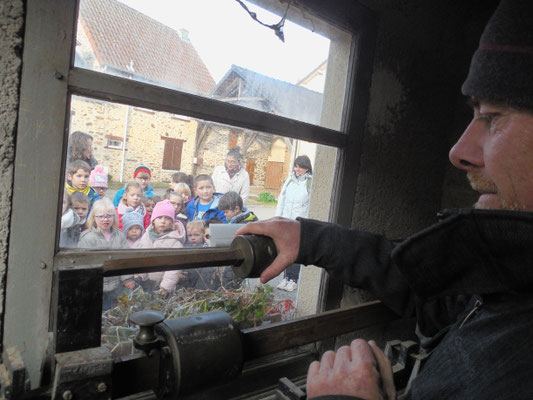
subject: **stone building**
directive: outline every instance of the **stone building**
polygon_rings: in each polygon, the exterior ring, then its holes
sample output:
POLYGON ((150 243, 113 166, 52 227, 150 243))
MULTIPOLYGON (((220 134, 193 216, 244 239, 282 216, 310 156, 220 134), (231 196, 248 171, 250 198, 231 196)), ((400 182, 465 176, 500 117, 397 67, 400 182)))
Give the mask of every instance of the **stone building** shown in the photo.
MULTIPOLYGON (((189 39, 185 30, 176 31, 115 0, 86 0, 80 3, 76 53, 76 65, 90 70, 103 71, 119 76, 200 95, 207 96, 215 86, 215 82, 189 39), (165 54, 164 58, 154 56, 154 54, 165 54)), ((129 181, 137 164, 145 164, 151 168, 154 182, 168 181, 173 173, 179 170, 192 174, 192 161, 197 123, 192 118, 76 96, 71 101, 70 131, 82 130, 94 137, 94 156, 108 171, 113 181, 129 181)))
MULTIPOLYGON (((321 111, 322 94, 311 90, 274 79, 234 65, 216 86, 208 70, 190 41, 185 30, 176 31, 115 0, 86 0, 80 3, 75 66, 97 71, 103 71, 119 76, 217 99, 311 123, 318 123, 321 111), (163 62, 156 63, 154 54, 164 54, 163 62)), ((151 168, 153 182, 168 182, 172 174, 179 170, 194 175, 202 173, 211 174, 215 166, 223 164, 228 149, 236 145, 241 146, 252 185, 278 190, 289 172, 294 141, 263 133, 204 123, 188 117, 75 96, 71 100, 70 132, 83 131, 94 137, 94 156, 108 171, 113 181, 129 181, 137 164, 145 164, 151 168)))
MULTIPOLYGON (((233 65, 217 85, 212 94, 213 98, 222 100, 257 110, 271 113, 313 124, 319 124, 322 106, 322 94, 315 91, 266 76, 238 66, 233 65)), ((199 170, 206 173, 216 166, 224 163, 219 153, 212 154, 209 149, 227 144, 228 148, 236 145, 240 146, 246 159, 246 167, 253 185, 261 186, 267 189, 280 189, 291 168, 291 156, 297 141, 290 139, 254 131, 238 129, 229 130, 216 126, 206 128, 206 134, 211 136, 199 145, 198 154, 203 160, 199 170)))

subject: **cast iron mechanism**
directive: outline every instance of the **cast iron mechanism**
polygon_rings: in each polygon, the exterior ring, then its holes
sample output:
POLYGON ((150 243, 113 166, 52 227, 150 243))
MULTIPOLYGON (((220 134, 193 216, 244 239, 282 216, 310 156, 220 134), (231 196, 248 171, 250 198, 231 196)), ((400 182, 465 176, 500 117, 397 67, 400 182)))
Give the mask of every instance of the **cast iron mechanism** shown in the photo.
POLYGON ((168 374, 165 382, 160 382, 160 387, 166 387, 170 392, 182 394, 192 392, 196 390, 237 378, 241 373, 244 362, 242 336, 238 326, 228 313, 221 311, 215 311, 167 320, 156 326, 156 332, 163 337, 170 351, 172 363, 169 367, 172 372, 168 374))
POLYGON ((152 349, 160 346, 160 338, 155 333, 154 328, 156 324, 163 322, 165 318, 164 315, 158 312, 150 310, 145 310, 143 311, 137 312, 131 315, 130 322, 140 327, 139 331, 134 340, 134 346, 139 349, 148 352, 152 349))
POLYGON ((236 276, 240 278, 258 278, 261 274, 272 262, 277 256, 277 249, 272 238, 261 235, 241 235, 234 238, 230 248, 233 250, 239 250, 242 254, 243 258, 242 262, 236 263, 231 267, 236 276))

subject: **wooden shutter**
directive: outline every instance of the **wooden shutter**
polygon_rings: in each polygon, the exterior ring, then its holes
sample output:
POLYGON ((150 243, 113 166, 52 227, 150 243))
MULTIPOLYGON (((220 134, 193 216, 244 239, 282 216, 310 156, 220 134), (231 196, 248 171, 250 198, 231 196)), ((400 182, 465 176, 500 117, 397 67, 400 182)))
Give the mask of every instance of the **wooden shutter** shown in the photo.
POLYGON ((230 132, 228 138, 228 149, 230 149, 238 145, 238 142, 239 134, 234 132, 230 132))
POLYGON ((163 157, 162 169, 167 170, 172 170, 179 171, 181 167, 181 160, 184 140, 165 137, 161 137, 165 141, 163 157))
POLYGON ((282 184, 281 180, 283 169, 283 162, 278 162, 268 161, 266 167, 265 188, 279 190, 282 184))
POLYGON ((255 166, 255 159, 248 158, 246 162, 246 171, 247 171, 249 175, 250 185, 253 185, 254 176, 255 166))

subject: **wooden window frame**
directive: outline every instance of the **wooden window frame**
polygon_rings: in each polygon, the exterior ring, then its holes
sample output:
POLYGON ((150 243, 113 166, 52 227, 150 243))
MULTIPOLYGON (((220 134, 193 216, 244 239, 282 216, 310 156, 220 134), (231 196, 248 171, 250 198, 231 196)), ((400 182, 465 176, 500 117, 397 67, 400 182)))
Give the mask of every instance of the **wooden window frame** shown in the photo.
MULTIPOLYGON (((49 343, 53 273, 65 262, 72 267, 87 262, 87 253, 74 253, 65 260, 57 248, 59 230, 58 217, 60 210, 62 192, 55 183, 64 181, 63 169, 67 145, 71 95, 76 95, 195 118, 307 141, 338 148, 334 188, 332 195, 329 221, 349 225, 352 218, 363 128, 365 124, 377 23, 373 14, 359 5, 357 20, 350 20, 342 26, 353 33, 352 47, 341 130, 334 130, 195 95, 105 74, 73 67, 78 1, 66 0, 33 0, 27 3, 20 103, 19 108, 12 215, 11 220, 3 332, 3 349, 15 345, 20 349, 34 388, 40 382, 42 365, 49 343), (37 222, 41 229, 34 229, 37 222)), ((325 279, 322 288, 325 309, 337 308, 343 288, 325 279)), ((101 255, 102 259, 120 259, 124 253, 101 255)), ((98 263, 98 255, 93 252, 91 259, 98 263)), ((269 4, 273 0, 261 0, 269 4)))

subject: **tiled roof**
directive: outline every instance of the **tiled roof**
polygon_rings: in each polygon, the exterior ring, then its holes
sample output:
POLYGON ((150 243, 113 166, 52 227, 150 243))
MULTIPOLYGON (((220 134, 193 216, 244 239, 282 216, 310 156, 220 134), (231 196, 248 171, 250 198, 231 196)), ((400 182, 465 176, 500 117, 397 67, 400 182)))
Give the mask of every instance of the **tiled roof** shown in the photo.
POLYGON ((197 94, 208 94, 214 89, 215 83, 210 73, 191 43, 187 40, 182 40, 177 31, 115 0, 82 0, 80 4, 80 21, 86 32, 98 62, 103 66, 128 73, 128 66, 132 65, 135 75, 142 77, 149 82, 197 94))
POLYGON ((318 92, 280 80, 266 76, 250 70, 232 64, 230 69, 220 81, 213 92, 214 98, 226 98, 226 101, 242 105, 259 110, 314 124, 320 124, 323 95, 318 92), (243 97, 234 99, 234 101, 227 99, 235 86, 234 83, 235 79, 241 79, 245 84, 242 90, 245 94, 243 97))

